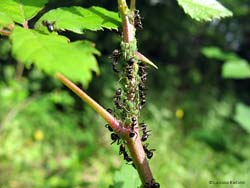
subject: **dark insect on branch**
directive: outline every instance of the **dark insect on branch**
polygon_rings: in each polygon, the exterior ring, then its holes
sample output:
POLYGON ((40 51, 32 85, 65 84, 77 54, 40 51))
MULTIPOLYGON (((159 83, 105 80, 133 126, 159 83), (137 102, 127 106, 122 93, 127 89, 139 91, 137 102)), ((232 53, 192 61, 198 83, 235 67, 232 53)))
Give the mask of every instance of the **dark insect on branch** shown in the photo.
POLYGON ((54 25, 56 22, 55 21, 51 22, 47 21, 48 20, 44 20, 43 19, 42 24, 47 27, 48 31, 51 32, 55 31, 55 29, 54 25))
POLYGON ((115 73, 119 73, 119 71, 117 67, 119 58, 120 57, 120 53, 118 49, 115 49, 112 53, 112 57, 113 61, 112 64, 113 70, 115 73))
POLYGON ((134 21, 134 25, 136 29, 141 30, 143 29, 143 26, 141 20, 144 19, 140 16, 139 11, 140 10, 135 10, 134 21))

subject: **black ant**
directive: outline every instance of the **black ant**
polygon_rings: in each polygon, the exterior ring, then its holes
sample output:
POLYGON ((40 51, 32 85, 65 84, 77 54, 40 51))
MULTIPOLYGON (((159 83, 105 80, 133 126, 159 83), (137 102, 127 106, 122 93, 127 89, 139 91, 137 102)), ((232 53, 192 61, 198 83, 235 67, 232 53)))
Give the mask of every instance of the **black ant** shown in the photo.
POLYGON ((150 135, 151 130, 147 131, 146 124, 144 123, 140 123, 140 125, 142 129, 143 134, 141 138, 142 143, 143 142, 147 140, 150 135))
POLYGON ((109 131, 112 132, 113 132, 113 130, 109 124, 106 124, 105 127, 108 128, 109 131))
POLYGON ((153 151, 155 151, 155 149, 148 149, 148 144, 144 144, 146 145, 143 145, 144 152, 145 152, 148 159, 151 159, 153 156, 153 151))
POLYGON ((114 98, 114 102, 117 108, 118 109, 122 109, 122 105, 120 104, 121 96, 122 91, 121 88, 118 88, 116 92, 116 94, 114 98))
POLYGON ((139 10, 135 10, 134 21, 134 25, 136 29, 141 29, 139 30, 143 29, 142 23, 141 20, 142 18, 139 13, 139 10))
POLYGON ((133 77, 133 70, 132 66, 127 66, 126 69, 126 75, 129 80, 131 80, 133 77))
POLYGON ((49 31, 49 32, 53 32, 55 30, 54 25, 56 22, 55 21, 51 22, 47 21, 48 20, 43 20, 42 23, 45 27, 46 26, 49 31))
POLYGON ((132 117, 131 131, 129 134, 129 135, 131 138, 135 136, 135 134, 138 134, 134 131, 136 124, 137 126, 136 117, 132 117))
POLYGON ((139 90, 140 102, 140 107, 138 108, 143 109, 141 108, 145 105, 146 101, 146 97, 145 94, 143 90, 139 90))
POLYGON ((142 187, 145 188, 160 188, 160 184, 154 181, 154 180, 155 179, 151 180, 151 183, 147 183, 149 182, 145 183, 146 184, 142 187))
POLYGON ((131 156, 130 158, 127 152, 126 151, 123 153, 124 159, 125 160, 128 162, 131 162, 132 160, 131 156))
POLYGON ((126 152, 124 144, 121 144, 119 150, 119 155, 125 154, 123 153, 126 152))
POLYGON ((113 142, 111 144, 115 143, 117 141, 118 146, 120 143, 120 137, 115 133, 111 133, 111 140, 113 140, 113 142))
POLYGON ((124 159, 125 160, 128 162, 131 162, 132 160, 131 156, 130 158, 125 148, 124 144, 121 144, 120 147, 119 151, 119 155, 122 155, 123 153, 124 159))
POLYGON ((142 82, 141 81, 138 85, 139 90, 141 91, 145 91, 146 89, 145 84, 142 82))
POLYGON ((119 73, 119 71, 117 67, 118 61, 120 54, 119 50, 117 49, 116 49, 112 52, 112 56, 113 60, 112 65, 114 72, 119 73))
POLYGON ((128 61, 129 66, 131 66, 135 63, 135 59, 134 58, 130 58, 128 61))

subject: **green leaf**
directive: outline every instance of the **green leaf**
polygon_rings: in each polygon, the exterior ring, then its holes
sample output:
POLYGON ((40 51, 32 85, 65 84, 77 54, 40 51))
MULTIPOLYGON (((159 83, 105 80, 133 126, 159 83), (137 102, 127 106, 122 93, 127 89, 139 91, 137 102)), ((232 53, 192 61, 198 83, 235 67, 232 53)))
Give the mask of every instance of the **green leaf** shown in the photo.
POLYGON ((245 60, 241 59, 242 60, 229 61, 225 62, 222 67, 222 77, 225 78, 239 79, 243 79, 250 78, 250 67, 248 63, 245 60))
POLYGON ((230 11, 218 2, 215 0, 177 0, 179 4, 184 10, 184 11, 194 19, 198 21, 210 21, 214 19, 220 19, 218 18, 228 17, 233 15, 231 11, 230 11))
POLYGON ((14 25, 12 24, 14 24, 11 18, 4 13, 2 12, 0 12, 0 30, 2 30, 4 28, 9 28, 11 25, 13 28, 14 25))
POLYGON ((43 26, 42 21, 45 20, 51 22, 55 22, 54 27, 55 25, 55 28, 63 31, 66 30, 81 34, 86 30, 91 30, 93 31, 102 30, 103 28, 112 29, 118 30, 118 26, 120 25, 121 21, 117 13, 110 11, 100 7, 93 7, 95 6, 88 8, 88 9, 76 6, 72 6, 74 7, 68 7, 58 8, 50 11, 41 17, 37 23, 36 22, 35 28, 40 30, 44 30, 45 27, 43 26))
POLYGON ((114 177, 114 188, 129 188, 127 187, 135 188, 140 186, 140 179, 139 179, 137 171, 133 169, 134 168, 129 165, 123 164, 120 170, 115 172, 114 177))
POLYGON ((20 27, 16 27, 10 37, 13 43, 12 50, 12 54, 17 60, 22 62, 28 67, 33 63, 39 68, 49 74, 53 76, 56 72, 60 72, 64 74, 74 81, 80 81, 86 87, 92 77, 91 71, 99 72, 98 66, 94 54, 100 55, 99 53, 93 46, 93 44, 87 41, 78 41, 70 43, 67 38, 54 34, 49 35, 45 35, 33 30, 24 29, 20 27))
POLYGON ((242 103, 237 103, 236 108, 236 112, 234 116, 234 120, 245 130, 249 133, 250 133, 250 106, 248 106, 242 103))
POLYGON ((16 22, 21 24, 25 22, 24 21, 28 20, 35 16, 43 7, 48 1, 49 0, 3 0, 1 1, 0 12, 4 13, 14 20, 16 22))
POLYGON ((212 46, 208 46, 210 47, 204 47, 202 50, 202 54, 206 56, 208 58, 212 58, 224 61, 233 60, 237 60, 242 59, 237 56, 237 55, 233 53, 223 52, 220 48, 212 46))

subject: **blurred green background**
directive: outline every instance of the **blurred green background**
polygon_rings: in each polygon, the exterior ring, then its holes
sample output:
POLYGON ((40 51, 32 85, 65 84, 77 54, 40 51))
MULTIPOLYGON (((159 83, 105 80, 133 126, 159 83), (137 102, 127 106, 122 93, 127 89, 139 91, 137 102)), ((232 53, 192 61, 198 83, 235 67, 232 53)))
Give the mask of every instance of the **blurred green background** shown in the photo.
MULTIPOLYGON (((139 50, 157 64, 159 69, 150 69, 148 78, 147 103, 142 114, 144 122, 153 130, 148 143, 157 150, 150 162, 154 176, 163 188, 204 188, 217 187, 250 188, 250 69, 249 65, 250 57, 250 2, 246 0, 231 1, 227 0, 220 1, 234 13, 234 17, 207 23, 198 23, 183 13, 176 1, 151 0, 137 3, 143 18, 144 30, 137 33, 139 50), (244 184, 230 185, 212 185, 208 181, 242 181, 244 184)), ((9 56, 9 44, 5 38, 1 36, 0 43, 0 165, 0 188, 93 188, 108 187, 113 184, 118 188, 117 179, 121 179, 127 182, 138 181, 136 171, 130 166, 124 163, 118 153, 118 146, 114 145, 110 146, 110 134, 104 126, 105 122, 90 108, 55 79, 32 67, 22 71, 22 66, 9 56)), ((116 75, 112 71, 111 61, 108 57, 114 49, 119 47, 120 37, 117 32, 104 31, 96 33, 88 32, 83 37, 95 42, 97 47, 103 54, 98 60, 101 71, 99 76, 95 75, 86 92, 100 103, 106 107, 112 107, 112 99, 118 84, 116 75)), ((86 7, 93 5, 92 2, 84 2, 80 0, 59 2, 54 0, 50 2, 49 7, 54 8, 58 6, 79 5, 86 7)), ((107 0, 94 4, 116 12, 116 3, 107 0)), ((66 33, 73 41, 82 37, 71 33, 66 33)), ((125 182, 123 187, 134 187, 125 182)))

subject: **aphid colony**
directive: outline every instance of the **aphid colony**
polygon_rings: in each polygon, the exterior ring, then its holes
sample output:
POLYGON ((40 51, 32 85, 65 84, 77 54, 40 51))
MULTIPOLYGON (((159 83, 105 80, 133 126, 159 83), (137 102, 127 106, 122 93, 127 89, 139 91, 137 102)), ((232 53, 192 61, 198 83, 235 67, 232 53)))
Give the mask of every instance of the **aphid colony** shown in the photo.
MULTIPOLYGON (((114 104, 115 108, 112 110, 107 108, 107 111, 116 117, 120 121, 120 125, 124 127, 129 128, 129 137, 133 139, 141 135, 140 139, 142 143, 146 142, 151 134, 151 130, 147 130, 147 125, 143 122, 139 123, 138 118, 139 120, 140 113, 146 102, 146 93, 147 67, 144 63, 140 62, 136 57, 126 58, 124 54, 120 50, 116 49, 112 52, 112 68, 115 73, 120 77, 119 81, 122 85, 116 91, 114 97, 114 104)), ((129 164, 136 168, 131 157, 130 157, 126 148, 127 143, 117 135, 107 123, 106 127, 111 133, 111 144, 117 143, 119 146, 119 155, 122 155, 124 160, 129 164)), ((134 18, 133 22, 136 29, 143 29, 141 21, 141 17, 138 10, 134 11, 134 18)), ((143 149, 148 159, 151 159, 153 156, 154 149, 149 149, 149 143, 143 144, 143 149)), ((160 186, 153 178, 150 183, 149 181, 143 185, 143 188, 159 188, 160 186)))
MULTIPOLYGON (((138 59, 136 62, 135 58, 131 58, 126 62, 121 71, 118 67, 118 62, 120 58, 121 52, 117 49, 115 49, 112 54, 112 58, 113 60, 112 65, 113 71, 121 76, 121 80, 125 80, 125 88, 118 88, 115 93, 114 100, 115 110, 108 109, 106 110, 121 119, 125 120, 124 126, 129 125, 130 130, 129 137, 133 138, 134 137, 139 135, 135 130, 139 128, 141 131, 141 138, 140 138, 142 142, 146 142, 152 131, 147 129, 147 125, 144 123, 138 123, 137 117, 140 111, 146 103, 146 93, 145 95, 146 88, 145 83, 147 79, 147 68, 145 64, 141 62, 137 63, 138 59), (132 114, 135 110, 138 114, 132 114), (135 70, 137 65, 137 73, 135 70)), ((119 154, 123 156, 125 161, 132 162, 132 158, 128 154, 125 148, 126 143, 124 143, 116 133, 114 133, 110 126, 106 125, 107 128, 112 132, 111 135, 112 144, 116 142, 120 146, 120 150, 119 154)), ((154 149, 148 149, 148 143, 143 145, 143 148, 148 159, 152 159, 154 149)))

